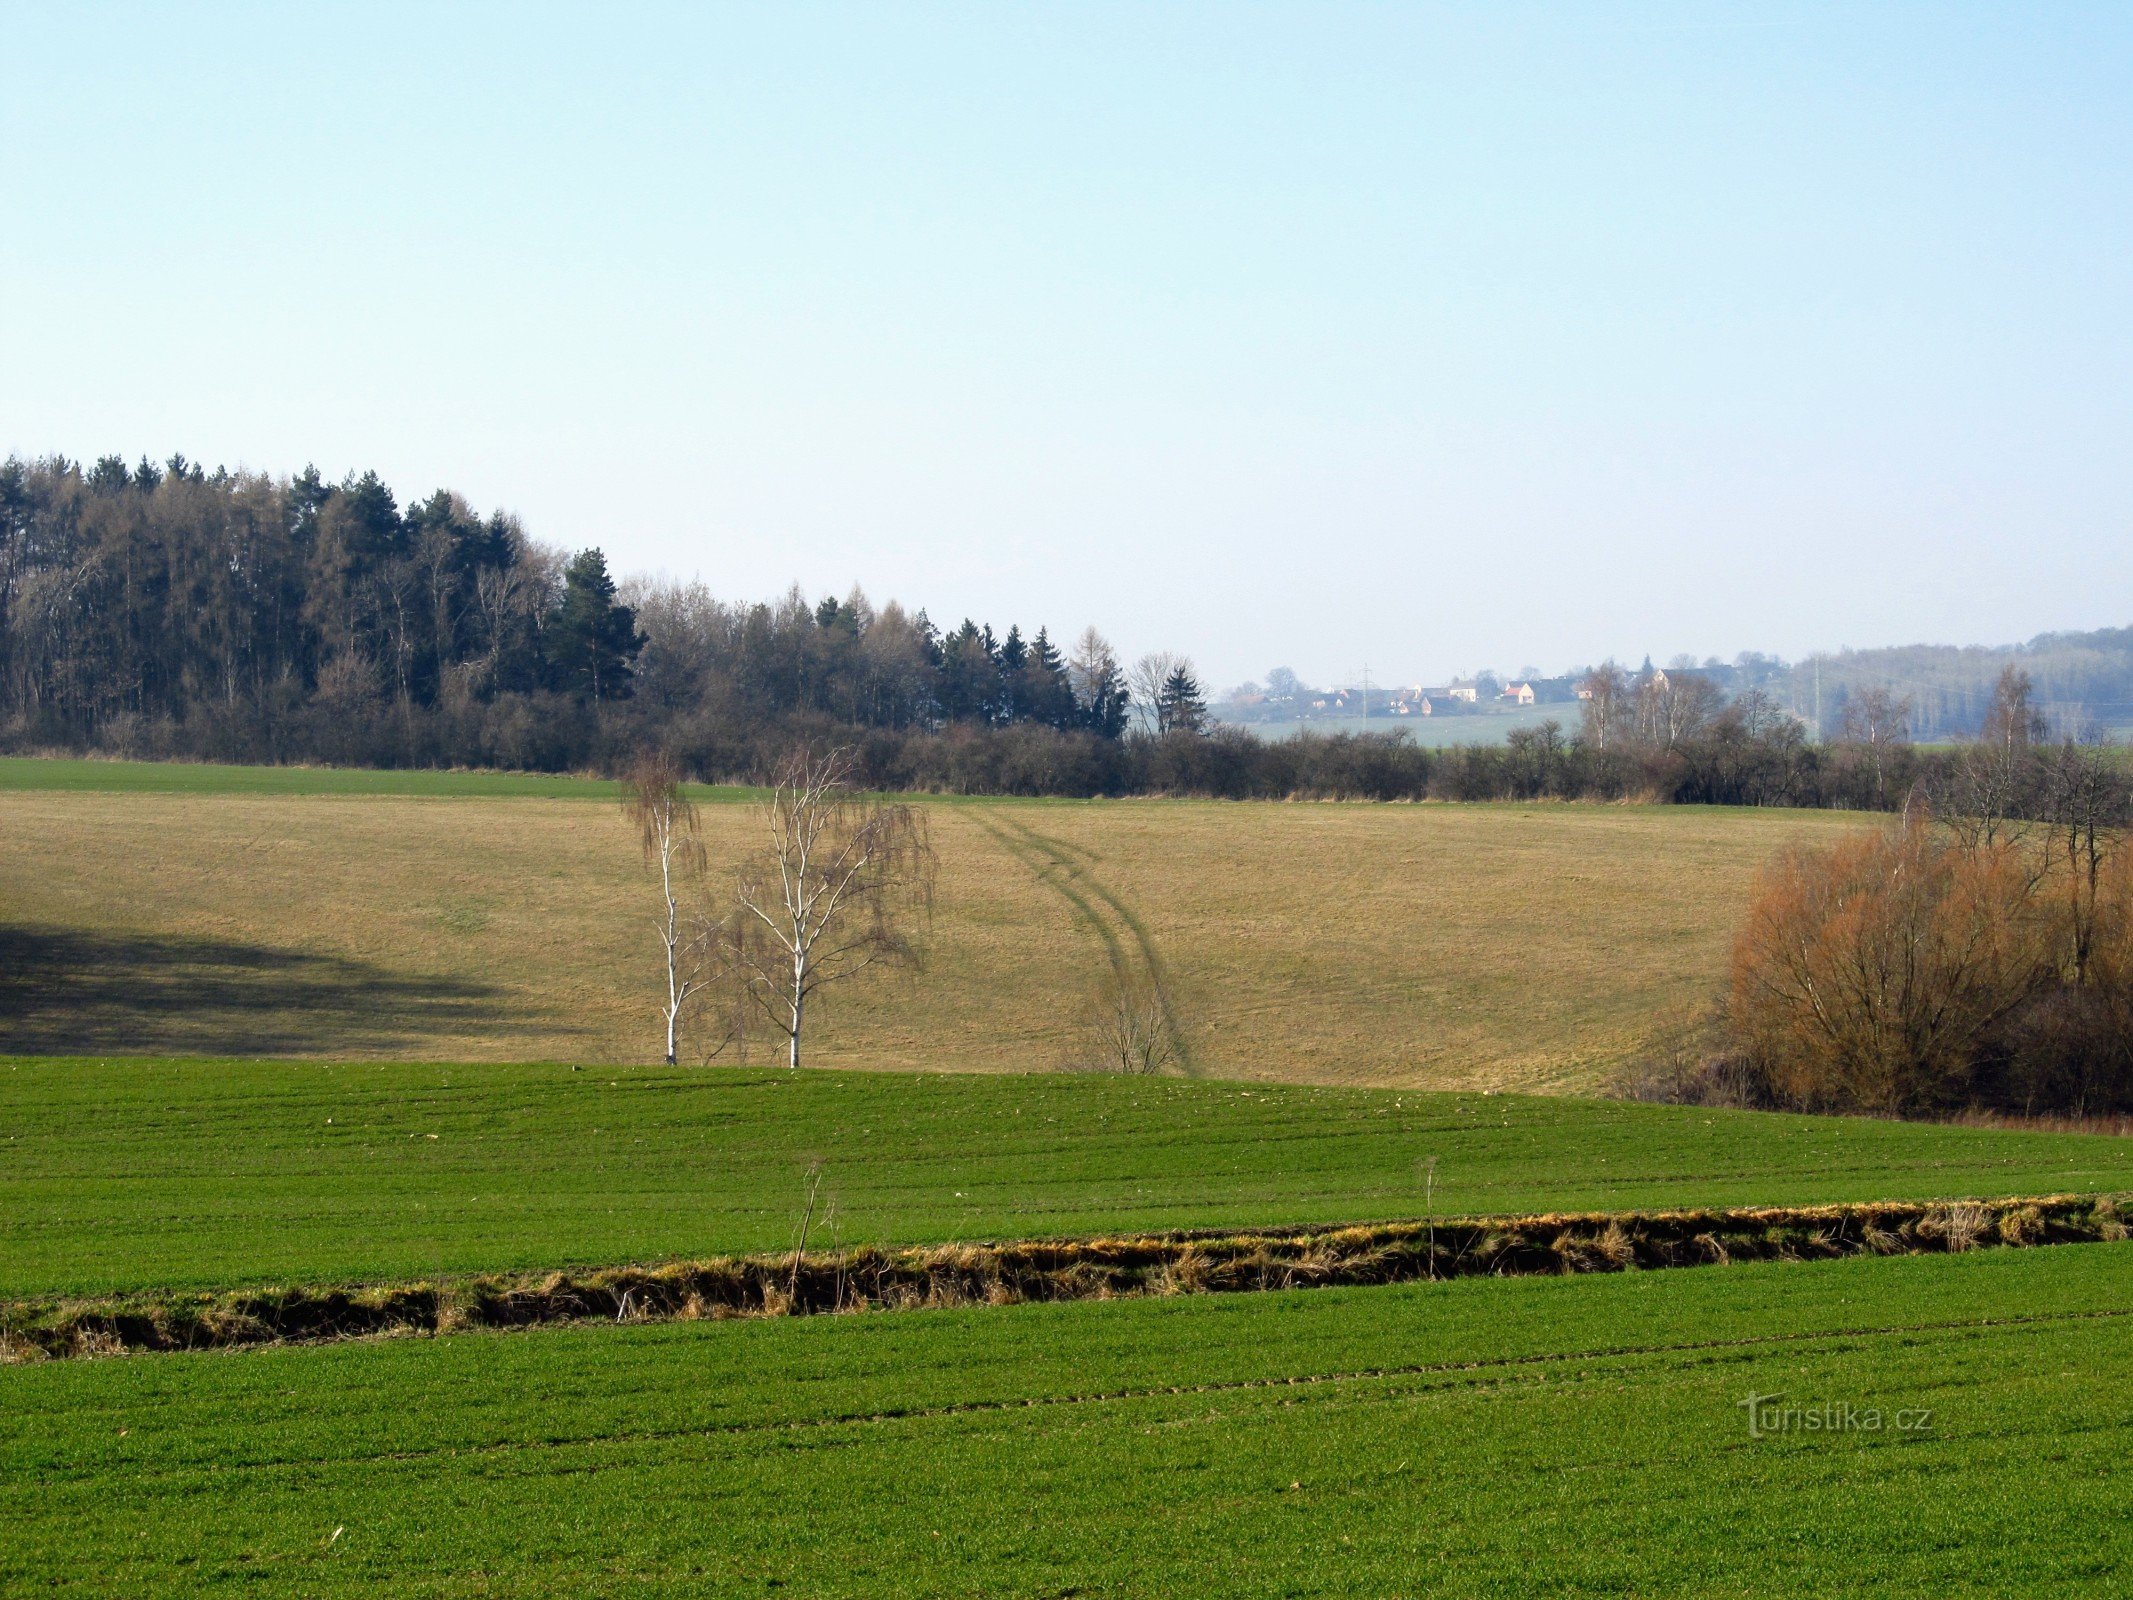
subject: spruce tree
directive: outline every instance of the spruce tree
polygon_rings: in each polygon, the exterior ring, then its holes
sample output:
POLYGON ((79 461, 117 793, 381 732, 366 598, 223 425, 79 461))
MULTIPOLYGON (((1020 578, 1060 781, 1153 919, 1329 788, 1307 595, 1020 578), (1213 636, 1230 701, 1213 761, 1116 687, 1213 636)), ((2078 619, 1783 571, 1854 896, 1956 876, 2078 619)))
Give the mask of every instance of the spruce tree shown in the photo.
POLYGON ((1041 627, 1028 648, 1026 661, 1021 670, 1017 695, 1020 714, 1026 718, 1063 731, 1076 726, 1079 720, 1070 679, 1063 659, 1050 641, 1046 630, 1041 627))
POLYGON ((564 593, 550 621, 548 654, 562 687, 596 702, 628 698, 632 692, 633 660, 645 641, 636 631, 634 611, 615 600, 616 590, 601 551, 596 548, 580 552, 566 567, 564 593))
POLYGON ((1195 734, 1205 732, 1207 712, 1204 697, 1195 677, 1182 663, 1174 669, 1165 681, 1157 701, 1157 732, 1166 734, 1177 732, 1195 734))

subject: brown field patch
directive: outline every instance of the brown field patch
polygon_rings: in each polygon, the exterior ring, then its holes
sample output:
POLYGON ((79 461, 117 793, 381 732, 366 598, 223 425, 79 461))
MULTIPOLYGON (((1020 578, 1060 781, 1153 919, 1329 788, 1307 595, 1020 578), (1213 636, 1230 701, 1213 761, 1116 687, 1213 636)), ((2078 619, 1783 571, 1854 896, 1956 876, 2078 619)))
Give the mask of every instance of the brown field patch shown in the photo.
MULTIPOLYGON (((1564 806, 1250 805, 1134 801, 927 805, 942 871, 929 970, 832 992, 812 1055, 821 1065, 1003 1070, 1067 1067, 1082 1058, 1089 995, 1115 962, 1159 971, 1196 1072, 1227 1077, 1411 1086, 1570 1089, 1591 1085, 1648 1034, 1657 1018, 1711 991, 1753 870, 1784 841, 1861 825, 1846 815, 1564 806)), ((659 1047, 652 898, 630 833, 610 806, 578 800, 24 792, 0 793, 0 1048, 16 1052, 211 1052, 482 1060, 650 1060, 659 1047)), ((703 812, 715 871, 749 845, 747 807, 715 804, 703 812)))

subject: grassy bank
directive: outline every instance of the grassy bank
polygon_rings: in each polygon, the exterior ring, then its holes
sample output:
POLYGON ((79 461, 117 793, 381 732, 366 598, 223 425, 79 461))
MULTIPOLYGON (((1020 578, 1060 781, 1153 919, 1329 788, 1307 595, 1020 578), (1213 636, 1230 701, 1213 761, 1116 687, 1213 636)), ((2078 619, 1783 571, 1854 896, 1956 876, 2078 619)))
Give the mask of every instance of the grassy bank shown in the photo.
POLYGON ((315 1284, 214 1292, 169 1292, 0 1302, 0 1363, 168 1353, 412 1334, 445 1336, 480 1329, 922 1311, 947 1308, 1442 1281, 1717 1267, 1762 1261, 1804 1262, 2121 1242, 2128 1238, 2124 1196, 2058 1196, 1944 1202, 1413 1220, 1259 1232, 1177 1232, 1082 1239, 965 1242, 927 1247, 800 1247, 773 1254, 351 1287, 315 1284))
POLYGON ((292 1282, 373 1281, 791 1248, 811 1160, 824 1163, 816 1242, 912 1245, 964 1239, 1302 1225, 1421 1215, 1423 1159, 1437 1157, 1436 1206, 1443 1215, 1829 1203, 2133 1189, 2133 1141, 2091 1136, 1724 1112, 1562 1099, 1083 1077, 625 1069, 228 1061, 0 1061, 0 1297, 292 1282))
POLYGON ((2120 1500, 2133 1391, 2098 1379, 2133 1359, 2133 1246, 2109 1246, 1599 1278, 1535 1279, 755 1323, 696 1323, 50 1365, 1 1373, 11 1425, 0 1437, 0 1506, 7 1587, 161 1594, 239 1583, 254 1594, 1046 1594, 2093 1594, 2133 1558, 2120 1500), (1851 1427, 1749 1436, 1747 1396, 1848 1411, 1851 1427))

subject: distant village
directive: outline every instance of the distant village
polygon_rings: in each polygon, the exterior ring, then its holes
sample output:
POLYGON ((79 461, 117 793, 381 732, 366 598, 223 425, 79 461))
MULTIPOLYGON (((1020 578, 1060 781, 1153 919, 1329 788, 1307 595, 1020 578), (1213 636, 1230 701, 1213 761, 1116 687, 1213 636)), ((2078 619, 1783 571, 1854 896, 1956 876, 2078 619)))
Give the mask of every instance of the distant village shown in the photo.
MULTIPOLYGON (((1226 720, 1246 722, 1378 717, 1411 718, 1484 714, 1546 704, 1574 706, 1589 695, 1580 677, 1529 676, 1507 679, 1486 673, 1438 685, 1372 686, 1321 689, 1283 683, 1243 685, 1224 698, 1219 708, 1226 720)), ((1666 677, 1662 669, 1650 669, 1661 681, 1666 677)))
MULTIPOLYGON (((1876 695, 1899 702, 1908 736, 1926 741, 1973 735, 1983 722, 2001 671, 2015 666, 2033 681, 2036 705, 2054 727, 2133 736, 2133 628, 2038 636, 2022 645, 1996 647, 1905 646, 1817 655, 1796 663, 1755 651, 1742 652, 1733 661, 1677 655, 1658 667, 1647 655, 1639 666, 1617 668, 1624 693, 1674 690, 1723 705, 1759 691, 1767 708, 1799 721, 1813 740, 1833 735, 1856 697, 1876 695)), ((1513 675, 1483 670, 1438 684, 1312 687, 1285 667, 1275 667, 1262 683, 1244 683, 1217 698, 1209 709, 1222 721, 1251 725, 1431 719, 1525 714, 1524 723, 1558 714, 1567 731, 1579 724, 1592 668, 1552 677, 1527 668, 1513 675)), ((1489 731, 1520 726, 1514 719, 1489 731)))
POLYGON ((1425 716, 1468 713, 1485 708, 1530 706, 1545 703, 1568 703, 1590 695, 1575 679, 1539 677, 1500 683, 1489 677, 1453 682, 1437 687, 1414 686, 1385 693, 1380 714, 1392 716, 1425 716))

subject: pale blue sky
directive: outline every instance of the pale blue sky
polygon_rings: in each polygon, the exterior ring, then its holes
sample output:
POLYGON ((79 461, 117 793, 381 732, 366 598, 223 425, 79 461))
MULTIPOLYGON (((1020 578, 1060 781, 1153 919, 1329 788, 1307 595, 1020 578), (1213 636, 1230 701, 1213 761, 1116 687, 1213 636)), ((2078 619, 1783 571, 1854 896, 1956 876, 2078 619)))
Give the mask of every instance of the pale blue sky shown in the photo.
POLYGON ((169 454, 277 470, 376 468, 403 494, 449 485, 562 544, 602 544, 618 567, 697 575, 732 597, 864 587, 932 610, 1190 651, 1220 684, 1287 662, 1309 679, 1439 677, 1459 668, 1925 640, 1973 641, 2132 621, 2133 8, 2122 6, 999 6, 4 8, 0 136, 9 201, 0 237, 0 453, 169 454))

